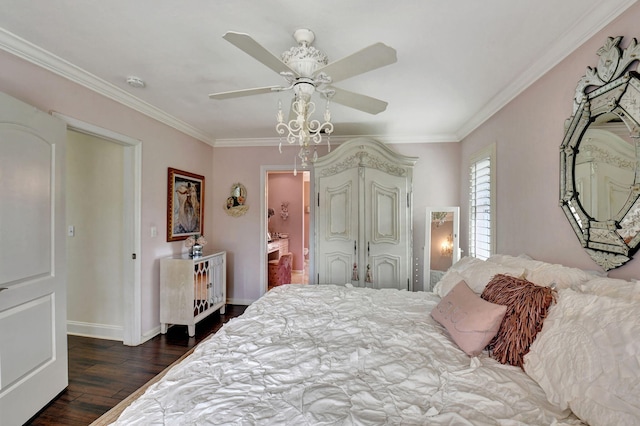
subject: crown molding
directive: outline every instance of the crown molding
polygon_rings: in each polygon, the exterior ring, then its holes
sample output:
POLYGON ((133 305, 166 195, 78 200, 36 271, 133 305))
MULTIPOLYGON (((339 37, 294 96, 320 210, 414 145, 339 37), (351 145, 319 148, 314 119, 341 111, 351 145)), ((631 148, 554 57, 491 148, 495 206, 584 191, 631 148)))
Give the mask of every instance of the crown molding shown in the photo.
POLYGON ((428 135, 409 135, 381 136, 383 135, 375 136, 353 136, 349 138, 364 137, 370 137, 386 144, 413 144, 436 143, 445 143, 460 142, 460 140, 456 134, 432 134, 428 135))
MULTIPOLYGON (((427 135, 417 136, 413 135, 403 136, 362 135, 331 136, 331 143, 337 145, 352 139, 364 137, 373 139, 388 144, 411 144, 434 143, 448 143, 461 141, 454 135, 445 134, 441 135, 427 135)), ((217 139, 213 144, 214 147, 233 147, 231 148, 245 147, 278 146, 281 142, 280 137, 272 137, 270 138, 237 138, 217 139)), ((290 146, 283 139, 282 146, 290 146)))
POLYGON ((613 8, 605 1, 601 2, 585 12, 579 22, 568 29, 548 51, 536 62, 504 89, 495 96, 457 132, 456 139, 461 141, 520 94, 592 37, 636 2, 638 0, 628 0, 613 8))
POLYGON ((112 84, 105 81, 88 72, 25 40, 12 33, 0 28, 0 48, 14 55, 93 91, 141 113, 212 146, 215 141, 211 136, 188 124, 145 102, 112 84))
MULTIPOLYGON (((216 139, 196 128, 143 101, 114 85, 105 81, 73 64, 8 31, 0 28, 0 49, 80 85, 139 112, 214 147, 244 147, 277 146, 281 143, 279 137, 265 138, 238 138, 216 139)), ((459 142, 455 135, 428 135, 392 136, 373 135, 367 136, 388 144, 413 143, 459 142)), ((363 135, 346 136, 332 136, 331 140, 337 144, 363 135)))

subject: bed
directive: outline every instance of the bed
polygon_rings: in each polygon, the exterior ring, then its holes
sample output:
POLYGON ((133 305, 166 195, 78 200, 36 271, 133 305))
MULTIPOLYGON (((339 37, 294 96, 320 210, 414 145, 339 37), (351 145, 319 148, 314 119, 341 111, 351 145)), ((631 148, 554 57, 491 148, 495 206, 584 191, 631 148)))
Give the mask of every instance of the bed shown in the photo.
POLYGON ((121 413, 114 425, 204 425, 525 425, 636 424, 640 421, 640 384, 639 376, 640 290, 637 283, 606 278, 575 269, 512 256, 498 256, 486 261, 464 258, 445 274, 432 293, 356 288, 348 285, 288 285, 276 287, 246 309, 243 315, 228 322, 218 332, 197 346, 193 353, 172 368, 121 413), (461 279, 478 297, 497 274, 522 278, 524 274, 538 280, 540 287, 554 287, 554 301, 521 366, 500 363, 487 349, 471 355, 462 350, 445 324, 431 316, 454 294, 461 279), (593 323, 574 318, 582 308, 593 323), (623 320, 625 330, 611 332, 623 320), (598 347, 606 338, 608 347, 598 347))

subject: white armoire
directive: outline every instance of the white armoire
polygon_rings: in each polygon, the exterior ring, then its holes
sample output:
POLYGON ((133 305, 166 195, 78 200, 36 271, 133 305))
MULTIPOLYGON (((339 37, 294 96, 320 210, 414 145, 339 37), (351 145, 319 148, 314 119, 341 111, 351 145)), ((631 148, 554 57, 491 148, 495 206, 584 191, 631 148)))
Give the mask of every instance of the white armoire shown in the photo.
POLYGON ((315 260, 316 282, 320 284, 341 284, 350 283, 354 286, 376 288, 394 288, 412 290, 411 275, 412 243, 412 173, 417 158, 400 155, 382 143, 368 138, 356 138, 341 144, 337 149, 316 161, 314 165, 315 201, 315 260))

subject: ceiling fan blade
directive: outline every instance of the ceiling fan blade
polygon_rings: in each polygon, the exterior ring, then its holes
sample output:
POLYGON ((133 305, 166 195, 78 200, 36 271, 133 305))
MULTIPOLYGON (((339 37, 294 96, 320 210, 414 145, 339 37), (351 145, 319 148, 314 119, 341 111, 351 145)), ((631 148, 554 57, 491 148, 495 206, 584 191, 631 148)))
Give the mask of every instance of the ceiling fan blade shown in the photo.
POLYGON ((269 87, 264 87, 247 89, 209 94, 209 98, 214 99, 220 100, 248 96, 261 94, 274 92, 275 91, 279 91, 283 89, 281 86, 267 86, 269 87))
POLYGON ((331 90, 335 90, 335 94, 331 98, 331 102, 337 103, 365 112, 375 115, 386 110, 388 103, 384 101, 364 95, 352 92, 334 87, 330 87, 331 90))
POLYGON ((315 74, 323 72, 332 78, 332 84, 339 81, 397 62, 397 57, 396 50, 382 43, 376 43, 337 61, 331 63, 317 70, 315 74))
POLYGON ((277 57, 266 49, 246 33, 228 32, 222 37, 226 40, 257 60, 278 73, 285 72, 293 72, 297 77, 297 73, 290 68, 277 57))

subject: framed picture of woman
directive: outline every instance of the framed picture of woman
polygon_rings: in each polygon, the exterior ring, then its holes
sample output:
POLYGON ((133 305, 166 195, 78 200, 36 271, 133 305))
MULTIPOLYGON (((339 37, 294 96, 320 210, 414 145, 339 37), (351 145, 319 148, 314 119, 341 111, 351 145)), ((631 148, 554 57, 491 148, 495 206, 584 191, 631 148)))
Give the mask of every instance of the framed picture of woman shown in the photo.
POLYGON ((202 235, 204 230, 203 228, 204 218, 204 200, 205 180, 204 176, 172 168, 168 168, 168 183, 167 224, 167 241, 172 241, 183 240, 192 235, 202 235))

